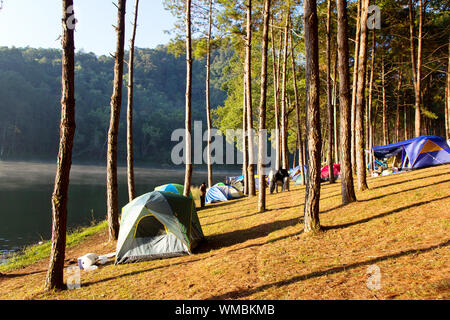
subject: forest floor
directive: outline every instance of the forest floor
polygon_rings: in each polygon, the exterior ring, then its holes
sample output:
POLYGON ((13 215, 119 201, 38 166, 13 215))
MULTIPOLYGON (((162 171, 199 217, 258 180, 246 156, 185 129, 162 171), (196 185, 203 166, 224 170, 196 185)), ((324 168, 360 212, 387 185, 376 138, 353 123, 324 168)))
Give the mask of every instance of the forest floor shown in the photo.
MULTIPOLYGON (((0 299, 97 299, 101 300, 128 299, 275 299, 450 299, 450 164, 383 177, 368 178, 369 190, 357 193, 358 202, 341 207, 340 184, 322 184, 320 207, 320 218, 324 231, 316 235, 303 234, 303 213, 304 187, 292 187, 290 192, 268 195, 268 211, 262 214, 257 213, 257 198, 239 200, 209 206, 198 213, 207 242, 200 245, 193 255, 124 265, 115 265, 111 262, 91 272, 81 271, 81 289, 75 290, 44 292, 43 287, 49 259, 44 259, 24 268, 7 272, 0 276, 0 299), (379 289, 368 285, 368 280, 378 276, 372 270, 379 270, 379 289)), ((107 242, 107 233, 105 228, 66 251, 67 266, 76 264, 76 258, 93 251, 99 255, 115 251, 115 243, 107 242)))

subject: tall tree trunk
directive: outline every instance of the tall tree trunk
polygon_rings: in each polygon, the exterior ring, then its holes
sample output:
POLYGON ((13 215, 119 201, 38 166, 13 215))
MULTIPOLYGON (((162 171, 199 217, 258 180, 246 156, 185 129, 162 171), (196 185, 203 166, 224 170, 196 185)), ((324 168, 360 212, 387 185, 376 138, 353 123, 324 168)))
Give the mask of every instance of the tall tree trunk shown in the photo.
POLYGON ((117 27, 116 25, 117 38, 115 59, 114 72, 114 86, 111 101, 111 113, 108 134, 107 163, 107 213, 109 229, 109 240, 117 240, 119 232, 118 188, 117 167, 117 147, 121 105, 122 99, 123 66, 124 62, 124 49, 125 27, 126 0, 118 0, 118 7, 117 27))
MULTIPOLYGON (((444 111, 445 123, 444 127, 445 133, 445 137, 448 141, 449 137, 449 124, 448 103, 448 93, 449 88, 448 83, 445 89, 445 100, 444 111)), ((449 77, 448 72, 447 77, 447 83, 449 77)))
POLYGON ((347 204, 356 201, 356 196, 354 190, 352 170, 350 149, 351 131, 351 126, 350 122, 351 118, 350 85, 349 66, 348 29, 347 6, 347 0, 336 0, 337 4, 338 20, 338 44, 339 74, 339 89, 340 123, 341 173, 341 181, 342 203, 347 204))
POLYGON ((389 144, 388 124, 387 119, 387 114, 386 95, 385 74, 385 68, 384 53, 384 49, 383 47, 382 60, 382 97, 383 117, 382 121, 383 125, 383 144, 385 145, 389 144))
POLYGON ((361 42, 361 1, 363 0, 358 0, 357 5, 357 14, 356 27, 355 46, 354 61, 353 80, 352 92, 351 109, 351 153, 352 169, 354 173, 356 170, 356 121, 356 103, 358 80, 358 67, 360 63, 359 61, 359 57, 361 42))
MULTIPOLYGON (((369 102, 369 98, 368 93, 365 98, 365 110, 364 123, 365 129, 364 127, 365 141, 365 147, 366 151, 370 151, 369 146, 369 111, 368 106, 369 102)), ((366 79, 365 81, 366 85, 366 89, 369 85, 369 81, 370 74, 369 70, 369 66, 367 63, 366 68, 366 79)), ((365 152, 366 166, 370 161, 370 154, 369 152, 365 152)), ((368 59, 368 52, 367 55, 366 59, 368 59)), ((369 33, 368 36, 369 38, 369 33)))
POLYGON ((327 40, 326 48, 327 62, 327 94, 328 116, 328 145, 327 162, 329 170, 329 180, 331 184, 335 182, 333 162, 333 145, 334 141, 333 137, 334 131, 334 118, 332 100, 331 72, 331 0, 327 0, 327 32, 326 36, 327 40))
POLYGON ((184 189, 184 196, 188 197, 190 193, 193 169, 192 160, 192 113, 192 107, 191 109, 192 101, 192 55, 191 22, 191 0, 186 0, 186 15, 185 19, 186 31, 186 85, 185 128, 186 142, 185 150, 186 154, 184 189))
POLYGON ((243 86, 243 121, 242 119, 243 125, 243 135, 242 139, 243 147, 243 165, 242 170, 244 178, 244 191, 243 189, 244 194, 248 195, 248 173, 247 169, 248 165, 248 142, 246 132, 247 134, 247 100, 246 89, 247 91, 246 84, 246 76, 244 73, 243 86))
POLYGON ((287 123, 286 100, 286 95, 287 73, 287 60, 288 40, 289 24, 290 8, 290 4, 289 0, 288 1, 284 31, 284 44, 283 59, 282 84, 281 107, 281 145, 282 167, 284 169, 288 169, 289 165, 289 153, 287 141, 287 123))
MULTIPOLYGON (((303 157, 303 148, 301 147, 302 143, 302 133, 300 117, 300 111, 299 113, 300 107, 299 96, 297 87, 296 68, 293 46, 292 36, 290 34, 290 42, 291 56, 292 68, 293 78, 293 82, 295 101, 296 116, 297 128, 297 143, 299 151, 299 162, 302 179, 302 185, 306 184, 305 183, 305 177, 303 157)), ((295 166, 295 160, 294 162, 294 168, 295 166)))
POLYGON ((73 0, 62 0, 63 15, 62 24, 63 33, 62 38, 62 87, 61 110, 59 151, 57 162, 57 167, 51 203, 52 203, 52 236, 50 260, 45 282, 45 290, 65 289, 63 278, 66 241, 67 207, 69 182, 72 159, 72 152, 75 130, 76 126, 75 121, 75 87, 74 70, 75 66, 74 57, 74 29, 68 26, 68 22, 73 13, 73 0))
POLYGON ((446 138, 447 140, 450 139, 450 42, 449 40, 448 59, 448 64, 447 69, 448 67, 447 76, 447 89, 446 94, 447 92, 446 99, 447 106, 446 109, 446 113, 445 113, 447 117, 446 118, 446 138))
POLYGON ((265 0, 263 13, 264 17, 263 34, 261 72, 261 90, 259 110, 259 152, 258 161, 259 183, 259 195, 258 208, 260 213, 265 212, 266 210, 266 177, 265 172, 266 166, 265 162, 266 158, 266 150, 265 150, 267 134, 266 133, 266 107, 267 85, 267 62, 268 40, 269 23, 270 13, 270 0, 265 0))
POLYGON ((410 31, 410 41, 411 57, 413 76, 413 80, 415 96, 415 136, 417 137, 421 135, 421 80, 422 58, 422 44, 423 38, 422 34, 423 24, 423 0, 419 0, 419 29, 418 42, 417 59, 416 57, 415 40, 414 15, 412 0, 409 0, 409 9, 410 31))
POLYGON ((407 106, 404 102, 403 106, 404 118, 404 140, 408 140, 408 120, 407 122, 408 117, 407 106))
POLYGON ((416 92, 416 97, 415 128, 415 133, 416 137, 421 136, 421 85, 422 79, 421 81, 422 73, 422 56, 423 34, 423 0, 419 0, 419 30, 418 41, 417 64, 417 69, 416 92))
POLYGON ((371 154, 370 158, 371 158, 370 162, 371 162, 373 167, 373 165, 372 148, 374 143, 373 134, 372 109, 373 103, 373 89, 375 65, 376 53, 376 40, 375 29, 373 29, 372 32, 372 52, 370 73, 369 88, 369 94, 368 107, 367 105, 368 111, 368 123, 369 127, 368 134, 369 150, 371 154))
POLYGON ((357 169, 357 182, 358 190, 363 191, 368 189, 366 174, 365 147, 364 124, 365 105, 366 77, 367 55, 367 45, 368 41, 367 32, 367 25, 369 0, 362 0, 361 11, 360 45, 358 69, 358 76, 356 101, 355 132, 356 137, 355 144, 356 161, 357 169))
POLYGON ((207 127, 208 132, 207 151, 207 156, 208 178, 208 186, 210 189, 213 185, 212 159, 211 157, 212 127, 211 115, 210 108, 210 72, 211 56, 212 18, 212 0, 209 0, 209 6, 208 27, 207 46, 206 69, 206 105, 207 127))
POLYGON ((247 118, 248 140, 248 193, 250 197, 256 196, 255 175, 255 166, 254 143, 253 113, 252 102, 251 77, 251 57, 252 35, 252 29, 251 31, 252 23, 252 0, 247 0, 247 22, 246 65, 246 82, 247 88, 246 92, 247 100, 247 118))
MULTIPOLYGON (((279 76, 280 54, 280 50, 278 53, 278 62, 276 67, 275 64, 275 46, 274 42, 275 40, 273 32, 273 27, 271 27, 272 43, 272 59, 273 63, 274 85, 274 96, 275 130, 275 147, 276 159, 275 168, 278 170, 280 167, 281 160, 280 145, 280 133, 279 112, 279 76)), ((280 35, 280 44, 282 40, 281 32, 280 35)), ((273 17, 272 19, 272 26, 273 24, 273 17)), ((280 47, 281 50, 281 44, 280 47)))
POLYGON ((304 229, 305 233, 314 232, 318 232, 320 228, 319 210, 320 190, 321 152, 322 143, 321 134, 319 91, 320 93, 319 70, 318 39, 318 27, 317 8, 315 0, 305 0, 304 5, 305 27, 305 53, 306 71, 306 89, 307 101, 306 105, 307 123, 308 159, 308 177, 306 187, 304 218, 304 229))
POLYGON ((399 79, 398 78, 397 95, 396 115, 396 132, 395 137, 396 135, 396 141, 394 142, 398 143, 400 140, 400 108, 401 96, 402 76, 402 68, 401 64, 403 64, 400 62, 398 75, 399 79))
POLYGON ((335 159, 336 163, 340 163, 339 151, 338 144, 339 139, 338 130, 337 116, 338 112, 337 108, 338 102, 337 96, 338 86, 338 80, 337 82, 338 76, 337 70, 338 66, 338 57, 337 48, 335 45, 334 52, 335 50, 334 66, 334 70, 333 91, 333 102, 334 126, 334 145, 335 159))
POLYGON ((139 0, 136 0, 135 5, 135 9, 132 36, 130 42, 130 47, 128 67, 128 94, 127 117, 127 172, 128 188, 129 200, 130 202, 135 198, 136 192, 135 194, 134 163, 133 140, 133 104, 134 82, 134 61, 135 43, 136 33, 138 14, 139 0))

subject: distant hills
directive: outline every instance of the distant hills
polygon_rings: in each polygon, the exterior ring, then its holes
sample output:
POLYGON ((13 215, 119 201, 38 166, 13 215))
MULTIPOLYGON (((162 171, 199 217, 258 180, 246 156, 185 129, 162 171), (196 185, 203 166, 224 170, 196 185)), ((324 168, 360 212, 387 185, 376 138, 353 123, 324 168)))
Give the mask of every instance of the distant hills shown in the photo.
MULTIPOLYGON (((14 48, 1 47, 0 52, 0 160, 56 160, 58 150, 61 89, 61 51, 53 49, 14 48)), ((136 49, 135 64, 134 125, 134 145, 136 162, 143 164, 162 164, 170 165, 170 152, 175 142, 171 143, 170 138, 173 130, 184 127, 185 89, 186 66, 184 56, 176 57, 168 52, 167 46, 160 46, 154 49, 136 49)), ((112 92, 113 70, 114 62, 112 56, 98 56, 80 51, 76 55, 76 132, 73 158, 75 162, 101 163, 105 161, 110 109, 109 105, 112 92)), ((205 60, 195 60, 193 70, 193 120, 205 120, 205 60)), ((230 52, 218 51, 213 54, 212 61, 211 104, 213 108, 223 103, 227 94, 220 87, 221 71, 231 56, 230 52)), ((118 158, 120 163, 126 163, 126 130, 127 70, 124 69, 124 80, 122 111, 119 135, 118 158)))

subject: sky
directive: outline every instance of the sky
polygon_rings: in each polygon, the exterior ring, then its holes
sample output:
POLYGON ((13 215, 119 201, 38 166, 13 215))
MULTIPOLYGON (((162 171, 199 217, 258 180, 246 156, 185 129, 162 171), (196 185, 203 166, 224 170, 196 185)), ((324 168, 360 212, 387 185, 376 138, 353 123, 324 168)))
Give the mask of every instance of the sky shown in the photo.
MULTIPOLYGON (((62 0, 3 0, 3 7, 0 11, 0 46, 15 47, 52 48, 61 48, 61 43, 58 39, 61 33, 62 0)), ((113 0, 74 0, 75 17, 78 21, 76 28, 75 39, 76 50, 82 50, 86 52, 93 52, 98 55, 107 55, 115 53, 116 34, 113 27, 116 23, 117 17, 117 9, 113 4, 113 0)), ((141 0, 139 6, 138 26, 135 46, 143 48, 154 48, 158 45, 168 43, 171 36, 163 31, 173 29, 175 20, 169 11, 164 10, 163 0, 141 0)), ((131 34, 135 0, 128 0, 126 15, 126 47, 128 47, 131 34)))

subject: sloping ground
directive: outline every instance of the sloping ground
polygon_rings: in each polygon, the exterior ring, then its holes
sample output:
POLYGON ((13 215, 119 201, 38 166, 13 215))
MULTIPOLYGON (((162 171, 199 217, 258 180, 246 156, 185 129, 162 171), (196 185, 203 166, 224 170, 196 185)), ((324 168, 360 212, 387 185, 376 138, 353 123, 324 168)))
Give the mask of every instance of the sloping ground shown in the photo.
MULTIPOLYGON (((198 213, 208 241, 201 246, 194 255, 170 259, 115 266, 110 263, 94 271, 81 273, 81 289, 47 293, 42 291, 48 260, 43 261, 21 270, 12 271, 0 278, 0 299, 300 299, 450 299, 450 232, 450 165, 446 165, 389 176, 369 179, 370 190, 357 194, 358 202, 340 207, 340 184, 322 186, 320 219, 325 231, 313 236, 303 234, 303 210, 304 188, 294 188, 289 192, 268 196, 268 213, 256 214, 257 199, 245 199, 210 206, 198 213), (374 265, 379 268, 381 289, 372 290, 367 287, 367 280, 376 276, 368 272, 368 268, 374 265)), ((105 231, 85 240, 82 244, 68 250, 68 265, 87 252, 102 254, 114 251, 114 244, 106 242, 107 236, 105 231)))

